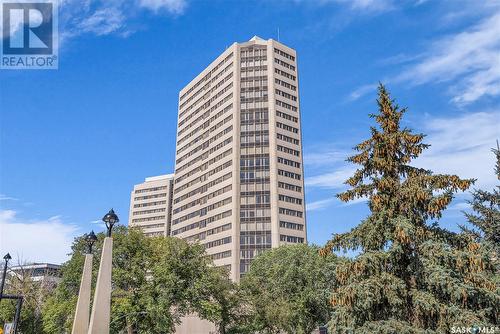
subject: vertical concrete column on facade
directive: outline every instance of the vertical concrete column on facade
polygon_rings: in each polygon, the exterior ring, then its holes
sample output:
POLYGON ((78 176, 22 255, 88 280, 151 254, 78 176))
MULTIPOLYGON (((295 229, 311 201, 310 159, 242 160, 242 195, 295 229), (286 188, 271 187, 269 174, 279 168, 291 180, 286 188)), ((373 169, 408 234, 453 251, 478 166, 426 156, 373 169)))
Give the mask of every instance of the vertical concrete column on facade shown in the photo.
POLYGON ((276 127, 276 117, 274 79, 274 41, 270 38, 267 42, 267 58, 268 66, 267 70, 268 82, 268 93, 269 131, 269 141, 270 175, 271 228, 272 248, 279 247, 280 241, 279 210, 278 187, 278 173, 277 150, 276 127))
POLYGON ((96 286, 93 305, 88 334, 108 334, 110 325, 110 314, 111 292, 112 257, 112 253, 113 239, 110 237, 106 237, 104 241, 96 286))
POLYGON ((241 105, 240 101, 241 89, 241 81, 240 46, 235 43, 231 47, 234 53, 234 64, 233 68, 234 72, 234 89, 235 91, 233 101, 234 108, 233 109, 233 137, 234 141, 233 164, 233 214, 232 239, 232 280, 238 282, 240 278, 240 203, 241 199, 240 178, 240 141, 241 133, 240 121, 241 105))
POLYGON ((165 237, 169 237, 171 234, 171 219, 172 213, 173 195, 174 177, 173 177, 168 181, 168 185, 167 206, 167 220, 165 226, 165 237))
MULTIPOLYGON (((297 112, 299 134, 300 146, 300 161, 301 165, 302 185, 302 210, 303 214, 304 234, 305 242, 308 243, 307 232, 307 219, 305 187, 304 158, 303 143, 302 126, 302 122, 301 117, 302 111, 300 103, 300 94, 297 93, 297 98, 298 114, 297 112)), ((296 82, 297 92, 301 91, 300 90, 299 80, 298 61, 298 57, 297 53, 294 53, 295 58, 296 74, 296 82)))
POLYGON ((74 320, 71 334, 87 334, 89 325, 91 289, 92 271, 93 254, 86 254, 85 257, 80 287, 74 320))

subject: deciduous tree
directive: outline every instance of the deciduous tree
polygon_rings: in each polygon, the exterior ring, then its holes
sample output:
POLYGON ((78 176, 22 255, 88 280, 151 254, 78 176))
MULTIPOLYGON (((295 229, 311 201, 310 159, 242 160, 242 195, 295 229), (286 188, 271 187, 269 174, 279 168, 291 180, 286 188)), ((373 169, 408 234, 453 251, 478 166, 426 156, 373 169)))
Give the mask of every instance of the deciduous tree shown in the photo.
POLYGON ((250 268, 242 280, 242 287, 249 300, 248 305, 254 330, 260 333, 275 333, 308 334, 328 321, 331 308, 329 301, 336 257, 332 254, 326 257, 319 256, 319 248, 300 244, 279 247, 265 252, 254 259, 250 268))
MULTIPOLYGON (((45 301, 55 289, 54 281, 49 278, 37 280, 33 280, 33 273, 34 269, 24 264, 18 264, 15 271, 9 270, 7 276, 7 283, 3 294, 19 295, 23 296, 23 300, 21 316, 18 331, 24 333, 32 333, 43 334, 42 310, 45 301)), ((3 323, 13 321, 15 313, 17 300, 7 299, 3 299, 0 303, 0 326, 3 326, 3 323)))
POLYGON ((199 295, 194 296, 193 302, 195 310, 201 318, 208 320, 215 324, 219 334, 238 334, 253 333, 249 324, 249 316, 247 304, 248 298, 239 287, 239 285, 231 280, 226 269, 222 267, 212 267, 200 281, 199 295))
MULTIPOLYGON (((119 226, 114 229, 113 269, 112 276, 113 287, 112 296, 111 333, 121 333, 125 331, 129 333, 173 333, 182 316, 200 310, 200 297, 213 298, 208 294, 205 283, 213 287, 209 292, 222 290, 216 286, 223 281, 217 274, 210 258, 206 256, 204 246, 197 244, 189 244, 183 240, 176 238, 155 237, 151 238, 145 237, 140 230, 119 226)), ((70 332, 74 314, 83 263, 84 239, 80 237, 75 239, 71 259, 63 265, 63 274, 62 281, 51 298, 49 298, 44 309, 44 329, 48 333, 70 332)), ((94 246, 93 281, 96 279, 104 234, 100 233, 94 246)), ((209 319, 216 321, 216 316, 209 319)))

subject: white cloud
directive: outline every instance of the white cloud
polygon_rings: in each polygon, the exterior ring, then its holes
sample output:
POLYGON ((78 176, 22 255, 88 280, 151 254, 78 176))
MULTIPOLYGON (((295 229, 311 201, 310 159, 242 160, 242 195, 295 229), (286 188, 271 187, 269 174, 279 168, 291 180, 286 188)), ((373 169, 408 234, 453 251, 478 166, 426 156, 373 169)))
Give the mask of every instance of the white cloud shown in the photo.
MULTIPOLYGON (((399 54, 376 62, 381 66, 398 65, 403 66, 399 74, 383 78, 384 83, 419 85, 441 83, 449 83, 448 93, 453 103, 463 106, 487 97, 496 97, 500 95, 500 2, 486 2, 476 6, 464 5, 460 16, 455 12, 444 15, 440 24, 446 21, 448 26, 471 16, 480 17, 475 23, 457 33, 451 34, 432 40, 426 48, 414 54, 399 54)), ((351 92, 347 99, 352 102, 373 91, 376 85, 372 84, 365 84, 351 92)), ((419 5, 418 1, 415 5, 419 5)))
POLYGON ((324 150, 322 149, 318 151, 310 153, 306 152, 304 158, 304 164, 311 166, 323 166, 327 165, 331 166, 333 162, 334 163, 340 162, 344 162, 349 153, 350 152, 333 148, 328 150, 324 150))
POLYGON ((416 85, 440 82, 452 82, 450 92, 453 96, 452 101, 458 104, 467 104, 488 96, 496 96, 500 94, 500 10, 492 8, 493 13, 475 25, 460 33, 441 38, 433 42, 426 52, 421 55, 421 60, 410 65, 398 76, 391 81, 396 82, 409 82, 416 85))
POLYGON ((466 202, 459 202, 457 203, 452 205, 448 207, 448 210, 455 211, 463 211, 470 210, 471 208, 470 204, 466 202))
MULTIPOLYGON (((373 13, 380 13, 395 9, 400 6, 404 6, 406 4, 397 1, 391 0, 320 0, 316 1, 309 1, 320 4, 331 3, 335 3, 343 5, 354 11, 360 12, 373 13)), ((429 0, 412 0, 406 2, 415 5, 413 6, 418 6, 424 4, 429 0)), ((297 2, 309 2, 306 0, 294 0, 297 2)))
POLYGON ((95 220, 88 222, 91 224, 96 225, 96 229, 97 228, 100 230, 106 230, 106 226, 104 222, 101 220, 95 220))
POLYGON ((423 4, 428 2, 430 0, 416 0, 415 5, 416 6, 418 6, 423 5, 423 4))
POLYGON ((306 210, 309 212, 314 211, 318 211, 326 208, 332 205, 333 204, 339 204, 344 207, 358 204, 362 203, 366 203, 369 199, 364 197, 362 198, 357 198, 348 202, 342 202, 333 195, 331 196, 333 197, 325 199, 311 202, 306 204, 306 210))
POLYGON ((350 6, 350 8, 357 10, 372 11, 385 11, 389 9, 393 8, 393 4, 391 0, 333 0, 339 3, 343 3, 350 6))
POLYGON ((13 197, 8 196, 4 194, 0 194, 0 201, 18 201, 18 199, 13 197))
POLYGON ((310 153, 306 153, 304 157, 304 162, 307 167, 308 174, 314 175, 306 177, 305 183, 308 193, 320 192, 325 189, 329 192, 328 198, 306 203, 306 209, 308 212, 321 210, 336 204, 340 205, 342 202, 335 197, 335 192, 330 190, 339 190, 345 188, 344 182, 354 173, 355 168, 352 166, 348 166, 345 160, 348 155, 352 152, 340 149, 332 145, 318 145, 316 149, 305 151, 310 153))
POLYGON ((26 220, 19 218, 16 211, 12 210, 0 210, 0 254, 9 253, 18 260, 29 262, 39 262, 62 263, 68 259, 67 254, 71 251, 70 247, 74 238, 78 233, 78 229, 77 225, 65 223, 60 216, 54 216, 47 219, 40 220, 36 219, 30 220, 26 220))
POLYGON ((377 87, 377 84, 368 84, 366 85, 360 86, 360 87, 351 92, 348 98, 349 101, 354 101, 367 94, 375 91, 377 87))
POLYGON ((368 202, 368 198, 364 197, 360 197, 362 198, 356 198, 348 202, 343 202, 343 205, 341 206, 349 206, 368 202))
POLYGON ((89 33, 93 33, 98 36, 105 35, 115 32, 124 27, 125 18, 121 11, 117 8, 104 8, 96 11, 90 16, 83 19, 78 25, 78 29, 84 32, 89 33))
POLYGON ((3 222, 8 220, 12 220, 15 216, 15 214, 16 214, 14 210, 0 210, 0 222, 3 222))
POLYGON ((495 157, 491 151, 500 135, 500 111, 490 111, 488 112, 479 112, 462 115, 457 117, 439 118, 424 120, 424 125, 416 128, 423 128, 423 132, 428 134, 424 141, 432 145, 414 162, 414 165, 428 169, 438 173, 456 174, 463 178, 478 178, 475 187, 485 189, 491 189, 499 183, 494 173, 495 157))
MULTIPOLYGON (((426 117, 412 127, 417 132, 421 131, 427 134, 424 142, 431 144, 430 148, 424 151, 422 155, 411 164, 431 170, 435 173, 455 174, 463 178, 476 178, 477 182, 474 187, 485 189, 491 189, 499 183, 494 173, 495 158, 491 151, 500 135, 500 111, 487 111, 461 115, 456 117, 438 118, 426 117)), ((338 150, 312 152, 304 157, 304 161, 314 175, 307 177, 305 183, 309 191, 317 188, 341 190, 347 187, 344 183, 349 177, 353 175, 357 166, 346 162, 338 163, 354 152, 338 150), (309 156, 313 160, 308 162, 309 156)), ((360 199, 350 204, 367 201, 365 199, 360 199)))
POLYGON ((81 0, 61 0, 59 14, 59 44, 65 43, 69 40, 83 34, 92 34, 97 36, 114 35, 125 37, 144 27, 144 23, 139 21, 141 11, 150 11, 157 15, 179 15, 183 14, 187 6, 187 0, 81 0))
POLYGON ((312 202, 306 204, 306 210, 309 211, 314 211, 323 209, 331 205, 336 199, 333 197, 331 198, 325 199, 312 202))
POLYGON ((165 10, 173 14, 182 14, 186 8, 187 4, 186 0, 138 0, 141 7, 147 8, 155 12, 161 10, 165 10))
MULTIPOLYGON (((24 20, 24 19, 22 15, 16 15, 16 12, 11 12, 11 14, 9 18, 9 31, 3 31, 3 24, 0 24, 0 35, 2 39, 6 37, 9 32, 13 37, 19 31, 23 24, 24 20)), ((0 10, 0 22, 3 22, 4 18, 3 17, 3 10, 0 10)))
POLYGON ((337 189, 345 187, 344 183, 348 178, 352 176, 355 170, 355 167, 342 166, 333 171, 329 171, 321 174, 306 178, 305 183, 307 187, 315 187, 326 188, 337 189))
MULTIPOLYGON (((11 41, 16 40, 19 42, 22 42, 23 34, 21 29, 26 22, 24 21, 23 11, 18 10, 14 10, 9 12, 9 27, 8 31, 3 31, 3 24, 0 24, 0 39, 6 38, 9 33, 11 37, 11 41)), ((37 11, 29 11, 29 21, 34 25, 41 23, 43 18, 41 13, 37 11)), ((4 22, 4 16, 3 10, 0 10, 0 22, 4 22)), ((5 2, 4 1, 0 1, 0 5, 5 2)))
POLYGON ((304 3, 318 5, 333 4, 337 4, 342 5, 353 11, 360 12, 371 13, 375 13, 384 12, 390 10, 394 8, 393 0, 319 0, 315 1, 303 0, 295 0, 296 3, 304 3))

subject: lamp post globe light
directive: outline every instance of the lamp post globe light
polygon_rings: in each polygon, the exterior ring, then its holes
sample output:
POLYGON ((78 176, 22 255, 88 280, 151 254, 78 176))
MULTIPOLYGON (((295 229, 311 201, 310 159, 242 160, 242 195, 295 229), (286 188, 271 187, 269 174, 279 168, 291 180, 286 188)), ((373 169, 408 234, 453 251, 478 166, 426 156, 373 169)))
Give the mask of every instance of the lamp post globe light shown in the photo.
POLYGON ((87 247, 87 254, 91 254, 93 246, 97 240, 97 236, 95 235, 94 231, 89 232, 91 233, 85 235, 85 239, 87 247))
POLYGON ((4 286, 5 282, 8 263, 12 258, 10 254, 8 252, 3 258, 5 262, 4 265, 0 287, 0 300, 2 299, 4 286))
POLYGON ((104 221, 107 228, 107 236, 110 237, 111 237, 112 229, 113 225, 119 222, 119 218, 118 217, 115 213, 113 209, 112 209, 101 219, 104 221))

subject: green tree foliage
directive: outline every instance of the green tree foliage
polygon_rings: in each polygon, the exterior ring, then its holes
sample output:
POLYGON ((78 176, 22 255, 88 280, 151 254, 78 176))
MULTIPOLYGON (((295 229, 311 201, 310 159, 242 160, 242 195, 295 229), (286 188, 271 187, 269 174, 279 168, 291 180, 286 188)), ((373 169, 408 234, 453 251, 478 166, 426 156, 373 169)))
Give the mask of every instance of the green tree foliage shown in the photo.
MULTIPOLYGON (((117 227, 113 234, 114 243, 113 254, 113 285, 111 311, 111 333, 172 333, 183 315, 202 310, 199 295, 210 299, 212 291, 219 290, 218 283, 222 282, 222 278, 216 273, 211 261, 206 255, 203 246, 196 244, 191 245, 181 239, 157 237, 148 239, 139 230, 117 227), (207 283, 213 290, 206 288, 207 283)), ((83 264, 85 244, 81 236, 74 241, 71 259, 64 264, 62 281, 51 298, 49 298, 44 309, 44 329, 46 333, 70 332, 74 315, 83 264)), ((95 284, 104 234, 100 233, 94 248, 93 279, 95 284)), ((211 320, 217 321, 219 317, 213 316, 211 320)))
POLYGON ((225 268, 212 268, 200 281, 201 286, 198 295, 194 297, 193 301, 194 307, 201 318, 208 320, 215 324, 217 329, 220 334, 239 334, 250 333, 250 328, 248 324, 248 313, 246 305, 247 299, 237 284, 231 281, 229 274, 225 268))
MULTIPOLYGON (((15 273, 8 272, 7 277, 7 281, 4 294, 19 295, 23 296, 23 302, 20 322, 18 330, 23 333, 43 333, 42 310, 44 301, 53 291, 55 287, 54 283, 49 280, 32 281, 32 276, 33 270, 23 265, 18 265, 15 273)), ((14 318, 15 314, 17 300, 3 299, 0 303, 0 327, 6 322, 12 322, 14 318)))
POLYGON ((343 258, 337 266, 331 303, 333 310, 330 328, 335 333, 448 333, 453 326, 491 325, 497 320, 499 305, 499 297, 494 264, 488 254, 480 244, 467 242, 466 238, 439 228, 436 224, 428 225, 430 219, 439 218, 457 191, 465 191, 474 180, 464 180, 454 175, 434 174, 428 170, 411 166, 410 162, 421 154, 429 145, 422 143, 424 134, 415 134, 409 129, 401 127, 401 120, 407 109, 400 109, 390 97, 384 86, 380 85, 378 91, 379 113, 371 115, 379 126, 371 128, 371 138, 354 147, 358 153, 347 160, 360 166, 346 182, 351 188, 337 196, 345 202, 367 196, 371 214, 356 227, 347 233, 335 235, 322 250, 323 254, 347 249, 362 251, 356 258, 343 258))
POLYGON ((148 298, 144 306, 148 313, 147 318, 141 320, 139 333, 166 333, 173 332, 175 324, 179 323, 181 317, 196 310, 193 300, 200 294, 203 287, 203 280, 210 275, 213 269, 211 260, 206 256, 203 246, 198 244, 191 245, 183 240, 176 238, 166 238, 160 237, 151 239, 152 251, 152 265, 150 266, 148 282, 146 285, 143 298, 148 298))
MULTIPOLYGON (((473 198, 469 203, 474 211, 473 213, 465 213, 468 221, 472 226, 472 229, 462 227, 463 230, 470 235, 477 241, 481 241, 494 250, 498 259, 500 252, 500 183, 493 191, 489 191, 477 189, 472 192, 473 198)), ((500 150, 497 142, 497 149, 491 150, 495 154, 496 160, 495 172, 499 181, 500 181, 500 150)))
POLYGON ((265 252, 254 259, 249 271, 243 278, 241 283, 243 291, 247 296, 251 323, 255 331, 262 333, 308 334, 328 321, 331 307, 329 301, 335 257, 333 254, 325 257, 320 256, 318 248, 301 244, 290 246, 283 246, 265 252))

